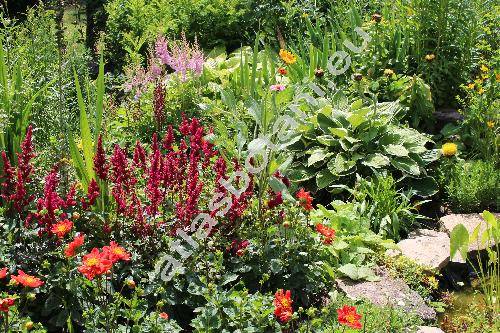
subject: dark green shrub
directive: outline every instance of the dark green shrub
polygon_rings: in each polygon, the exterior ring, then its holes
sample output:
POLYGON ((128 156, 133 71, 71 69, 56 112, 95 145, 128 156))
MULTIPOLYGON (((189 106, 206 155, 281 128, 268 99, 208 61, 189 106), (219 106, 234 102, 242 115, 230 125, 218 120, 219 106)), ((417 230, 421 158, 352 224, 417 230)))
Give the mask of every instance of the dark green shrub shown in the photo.
POLYGON ((220 44, 225 44, 230 50, 239 47, 244 35, 252 31, 245 23, 247 12, 246 0, 155 0, 151 1, 141 0, 112 0, 106 6, 108 18, 106 30, 106 45, 113 65, 122 66, 127 54, 133 57, 138 54, 146 52, 148 43, 153 42, 158 34, 164 34, 171 38, 179 38, 181 32, 185 32, 188 39, 192 41, 196 37, 202 47, 208 49, 220 44))

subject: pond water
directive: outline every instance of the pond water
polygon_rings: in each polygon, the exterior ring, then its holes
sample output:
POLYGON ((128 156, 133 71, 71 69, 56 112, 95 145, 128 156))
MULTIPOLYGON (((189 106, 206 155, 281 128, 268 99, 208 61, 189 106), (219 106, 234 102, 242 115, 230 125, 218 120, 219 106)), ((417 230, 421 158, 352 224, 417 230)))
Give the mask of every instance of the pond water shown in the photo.
POLYGON ((485 304, 483 295, 477 288, 469 287, 465 287, 462 289, 454 292, 451 306, 448 307, 445 312, 444 312, 439 315, 439 321, 441 325, 446 315, 451 319, 459 317, 465 315, 470 315, 471 305, 474 309, 473 305, 480 306, 485 304))

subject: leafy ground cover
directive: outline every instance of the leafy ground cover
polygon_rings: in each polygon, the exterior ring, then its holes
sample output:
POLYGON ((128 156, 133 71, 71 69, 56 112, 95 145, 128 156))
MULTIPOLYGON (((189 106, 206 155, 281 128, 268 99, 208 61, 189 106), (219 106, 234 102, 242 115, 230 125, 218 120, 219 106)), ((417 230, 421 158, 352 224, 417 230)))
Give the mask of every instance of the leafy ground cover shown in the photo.
POLYGON ((55 1, 1 3, 0 61, 0 331, 9 332, 416 332, 421 325, 440 326, 446 332, 491 332, 498 329, 498 246, 498 219, 487 211, 499 212, 499 100, 498 3, 489 0, 321 1, 298 0, 285 2, 242 0, 192 1, 95 0, 66 3, 55 1), (386 255, 418 228, 441 229, 436 219, 445 213, 482 213, 486 229, 471 232, 459 224, 450 234, 450 257, 460 254, 468 262, 471 275, 479 277, 478 303, 469 306, 478 316, 445 316, 430 322, 401 309, 401 304, 373 304, 367 299, 352 300, 338 288, 337 280, 377 281, 379 266, 405 283, 439 313, 452 305, 449 286, 458 285, 442 272, 432 271, 406 258, 386 255), (489 245, 481 257, 468 253, 469 245, 479 242, 489 245))

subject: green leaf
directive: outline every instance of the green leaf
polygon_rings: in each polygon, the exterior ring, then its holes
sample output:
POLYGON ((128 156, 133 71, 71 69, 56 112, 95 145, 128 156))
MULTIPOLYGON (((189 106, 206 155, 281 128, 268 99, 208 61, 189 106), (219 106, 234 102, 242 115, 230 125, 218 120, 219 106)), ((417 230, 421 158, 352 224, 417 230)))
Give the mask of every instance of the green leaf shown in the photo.
POLYGON ((336 154, 338 155, 334 158, 336 159, 332 159, 328 162, 327 166, 330 172, 335 175, 344 175, 350 171, 355 165, 355 161, 347 160, 345 156, 342 154, 336 154))
POLYGON ((418 165, 415 161, 408 157, 396 157, 392 159, 391 160, 391 164, 396 168, 402 171, 415 176, 419 176, 420 174, 420 170, 418 165))
POLYGON ((355 128, 367 120, 366 115, 370 112, 370 108, 364 108, 362 109, 357 110, 352 114, 347 118, 347 119, 353 128, 355 128))
POLYGON ((95 178, 94 174, 93 165, 94 150, 93 146, 93 142, 91 134, 90 127, 87 116, 85 103, 83 99, 82 93, 76 70, 74 70, 75 83, 75 87, 77 92, 77 99, 80 111, 80 127, 83 152, 85 163, 86 176, 88 180, 95 178))
POLYGON ((465 261, 466 260, 469 246, 469 234, 467 230, 463 224, 457 224, 452 231, 450 237, 450 257, 453 258, 458 250, 465 261))
POLYGON ((332 127, 328 128, 331 134, 332 134, 339 137, 339 138, 343 138, 348 135, 348 131, 346 129, 342 128, 330 128, 332 127))
POLYGON ((330 135, 322 135, 324 136, 319 136, 315 139, 321 144, 327 146, 333 146, 339 141, 330 135))
POLYGON ((319 189, 322 189, 328 186, 333 183, 333 181, 337 179, 337 177, 336 177, 329 172, 328 169, 324 169, 317 173, 316 178, 316 183, 319 189))
POLYGON ((321 149, 317 149, 313 151, 312 151, 311 155, 308 159, 308 166, 310 166, 316 163, 324 160, 329 155, 326 150, 321 149))
POLYGON ((358 269, 354 264, 350 263, 339 267, 338 270, 340 272, 344 275, 348 277, 353 280, 358 280, 359 278, 358 269))
POLYGON ((408 156, 409 151, 402 145, 392 144, 390 144, 386 146, 385 145, 384 150, 385 152, 391 155, 402 157, 404 157, 408 156))
POLYGON ((386 166, 390 164, 390 159, 384 155, 383 155, 379 153, 375 153, 375 154, 368 155, 361 163, 364 165, 375 168, 380 168, 386 166))

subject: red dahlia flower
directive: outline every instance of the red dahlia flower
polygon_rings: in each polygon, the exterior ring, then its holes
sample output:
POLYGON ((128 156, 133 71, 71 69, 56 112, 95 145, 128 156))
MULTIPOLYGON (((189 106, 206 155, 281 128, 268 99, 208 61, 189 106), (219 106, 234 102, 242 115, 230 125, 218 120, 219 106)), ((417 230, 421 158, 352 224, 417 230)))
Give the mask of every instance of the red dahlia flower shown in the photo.
POLYGON ((70 232, 73 226, 73 223, 67 219, 64 220, 57 223, 52 226, 51 231, 54 234, 59 238, 64 238, 65 235, 70 232))
POLYGON ((284 323, 288 322, 291 318, 293 314, 292 304, 293 302, 291 299, 291 293, 288 289, 285 293, 282 288, 276 292, 273 304, 275 308, 274 313, 279 319, 280 321, 284 323))
POLYGON ((6 268, 2 268, 0 271, 0 279, 2 279, 6 278, 8 271, 9 270, 5 267, 6 268))
POLYGON ((326 244, 331 244, 333 241, 335 237, 335 233, 336 233, 334 229, 324 225, 320 223, 319 222, 316 226, 316 231, 320 233, 320 234, 324 236, 323 243, 326 244))
POLYGON ((312 204, 313 199, 310 194, 310 193, 301 188, 297 194, 297 198, 299 201, 299 205, 303 207, 306 211, 309 211, 313 209, 312 204))
POLYGON ((163 312, 159 314, 159 317, 162 319, 167 320, 169 319, 169 315, 167 313, 163 312))
POLYGON ((126 252, 124 248, 119 246, 118 244, 113 241, 111 241, 109 246, 107 246, 103 247, 103 255, 107 256, 108 259, 113 263, 114 263, 121 260, 125 261, 129 261, 130 259, 130 254, 126 252))
POLYGON ((69 243, 66 247, 64 251, 65 256, 68 258, 75 256, 75 253, 78 248, 82 246, 84 242, 85 236, 84 234, 79 234, 81 235, 76 236, 73 241, 69 243))
POLYGON ((38 278, 27 274, 25 274, 23 270, 18 270, 18 276, 12 275, 12 279, 18 283, 24 285, 22 286, 33 288, 37 288, 44 284, 45 283, 38 278))
POLYGON ((3 299, 0 299, 0 312, 8 313, 10 307, 14 305, 15 301, 13 298, 7 298, 3 299))
POLYGON ((107 258, 107 253, 101 252, 95 247, 90 253, 84 256, 82 261, 82 265, 78 267, 78 271, 84 275, 88 280, 93 280, 95 276, 106 274, 109 272, 112 266, 112 261, 107 258))
POLYGON ((361 329, 362 327, 360 320, 362 316, 356 312, 356 308, 357 307, 344 305, 341 309, 337 309, 338 316, 338 320, 341 325, 343 325, 356 329, 361 329))

